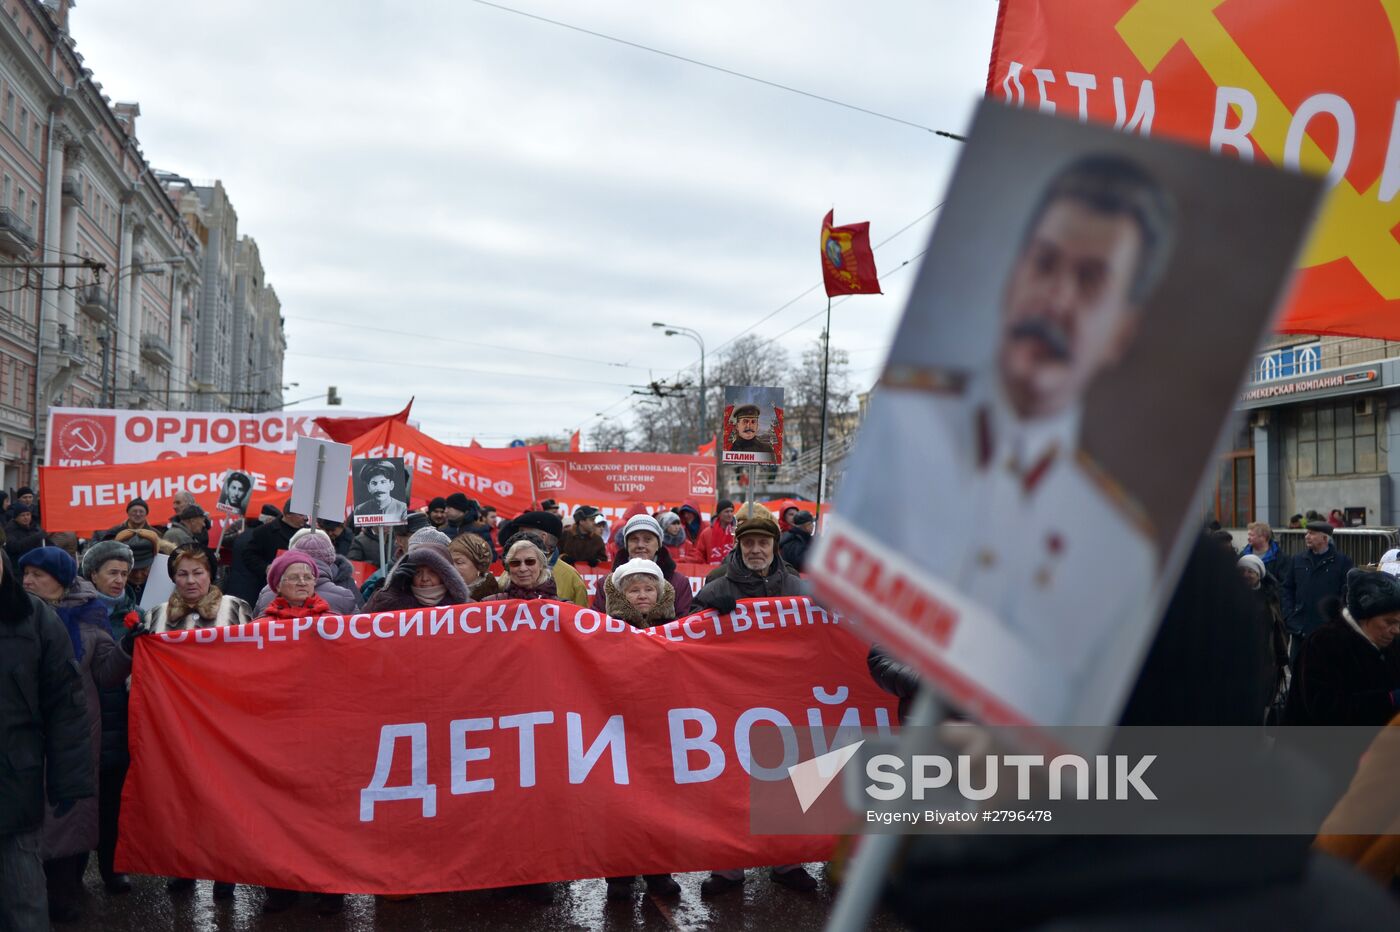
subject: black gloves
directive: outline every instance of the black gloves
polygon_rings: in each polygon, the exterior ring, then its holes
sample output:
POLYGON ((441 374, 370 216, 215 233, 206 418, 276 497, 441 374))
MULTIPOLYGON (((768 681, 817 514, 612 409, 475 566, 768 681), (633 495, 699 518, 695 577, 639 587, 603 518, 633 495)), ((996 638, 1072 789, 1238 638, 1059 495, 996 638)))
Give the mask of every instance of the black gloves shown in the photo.
POLYGON ((708 608, 711 608, 720 614, 725 615, 732 613, 737 605, 737 600, 729 595, 714 594, 710 598, 708 608))

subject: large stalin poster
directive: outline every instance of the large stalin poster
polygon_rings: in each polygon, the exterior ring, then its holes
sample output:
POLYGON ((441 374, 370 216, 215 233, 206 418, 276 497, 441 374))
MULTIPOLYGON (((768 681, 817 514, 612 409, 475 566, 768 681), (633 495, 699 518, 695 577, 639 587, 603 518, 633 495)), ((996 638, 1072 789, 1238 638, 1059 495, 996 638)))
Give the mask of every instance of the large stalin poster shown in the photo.
POLYGON ((1172 584, 1212 450, 1310 222, 1321 186, 1319 180, 1211 156, 1208 152, 983 102, 931 242, 809 569, 814 586, 827 603, 867 624, 872 637, 919 666, 930 682, 968 714, 996 724, 1101 725, 1114 721, 1172 584))

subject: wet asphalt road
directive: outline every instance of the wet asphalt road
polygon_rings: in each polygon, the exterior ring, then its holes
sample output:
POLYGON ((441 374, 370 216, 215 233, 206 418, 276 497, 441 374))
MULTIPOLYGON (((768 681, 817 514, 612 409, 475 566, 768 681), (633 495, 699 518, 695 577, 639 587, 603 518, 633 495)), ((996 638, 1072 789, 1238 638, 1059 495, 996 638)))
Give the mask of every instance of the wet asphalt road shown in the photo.
MULTIPOLYGON (((376 930, 594 930, 821 930, 835 900, 820 864, 806 867, 820 882, 816 892, 803 895, 771 883, 766 870, 749 870, 744 888, 702 900, 699 888, 705 873, 676 874, 683 890, 678 898, 655 899, 639 881, 631 901, 606 901, 603 879, 556 884, 553 904, 536 903, 503 890, 418 896, 407 901, 387 901, 368 895, 348 896, 342 914, 328 917, 319 916, 309 894, 290 910, 267 916, 262 915, 263 890, 239 885, 232 901, 212 902, 210 882, 202 880, 191 893, 168 894, 163 878, 134 877, 130 894, 108 897, 93 864, 86 875, 85 917, 79 922, 53 925, 59 932, 156 932, 160 930, 257 930, 261 932, 370 932, 376 930)), ((878 932, 899 932, 903 927, 887 915, 879 915, 870 927, 878 932)))

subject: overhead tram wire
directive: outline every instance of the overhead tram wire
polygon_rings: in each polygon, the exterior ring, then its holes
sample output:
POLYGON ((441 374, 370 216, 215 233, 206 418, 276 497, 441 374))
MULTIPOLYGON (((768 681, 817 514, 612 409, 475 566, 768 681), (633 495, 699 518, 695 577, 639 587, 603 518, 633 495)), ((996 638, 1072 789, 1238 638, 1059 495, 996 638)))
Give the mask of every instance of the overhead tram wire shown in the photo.
POLYGON ((288 350, 285 355, 336 362, 342 362, 399 367, 408 370, 429 369, 499 378, 529 379, 533 381, 562 382, 581 384, 602 385, 612 387, 629 387, 622 383, 522 372, 503 372, 455 366, 427 364, 417 361, 347 357, 338 355, 314 354, 288 350))
POLYGON ((798 88, 633 41, 486 0, 471 0, 480 5, 650 53, 822 102, 957 141, 966 141, 963 136, 798 88))
MULTIPOLYGON (((822 281, 817 283, 765 315, 711 351, 710 355, 734 343, 741 337, 822 286, 822 281)), ((945 199, 873 246, 872 250, 883 247, 937 211, 947 203, 945 199)), ((631 400, 631 395, 623 397, 594 416, 579 423, 575 429, 581 429, 603 419, 604 415, 631 400)), ((811 321, 827 311, 825 307, 774 337, 764 339, 763 344, 770 344, 800 326, 811 321)), ((926 253, 927 249, 907 259, 884 277, 890 277, 926 253)), ((676 370, 676 378, 699 363, 698 359, 676 370)), ((837 306, 848 299, 844 297, 833 306, 837 306)))
POLYGON ((284 315, 285 319, 290 321, 329 325, 344 329, 356 329, 388 333, 403 337, 409 337, 430 340, 440 343, 451 343, 485 349, 546 357, 574 362, 594 362, 611 367, 638 369, 646 369, 646 367, 605 360, 581 360, 579 356, 516 348, 445 337, 434 334, 413 333, 394 328, 385 328, 372 325, 352 323, 300 316, 284 315))

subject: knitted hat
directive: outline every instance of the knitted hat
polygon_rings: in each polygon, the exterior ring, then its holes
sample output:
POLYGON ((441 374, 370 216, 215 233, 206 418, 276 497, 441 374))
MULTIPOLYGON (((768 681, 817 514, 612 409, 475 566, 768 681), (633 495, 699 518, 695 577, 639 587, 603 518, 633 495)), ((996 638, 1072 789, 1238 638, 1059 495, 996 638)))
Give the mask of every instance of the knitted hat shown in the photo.
POLYGON ((282 516, 282 512, 274 504, 268 503, 262 506, 259 513, 262 516, 266 516, 274 519, 278 519, 282 516))
POLYGON ((637 531, 647 531, 655 535, 658 541, 662 540, 663 534, 660 523, 653 517, 647 514, 638 514, 629 519, 624 526, 621 538, 624 545, 629 535, 637 531))
POLYGON ((719 499, 716 504, 715 515, 728 509, 734 507, 732 501, 727 499, 719 499))
POLYGON ((800 511, 792 518, 790 523, 794 526, 806 526, 814 523, 815 519, 811 513, 806 511, 800 511))
POLYGON ((77 565, 73 558, 65 551, 58 547, 44 546, 26 552, 18 561, 17 567, 21 572, 24 568, 32 566, 50 575, 65 589, 71 585, 77 573, 77 565))
POLYGON ((296 564, 303 564, 310 568, 314 575, 319 575, 319 570, 314 559, 304 551, 293 549, 278 555, 269 565, 267 573, 267 585, 274 593, 278 590, 283 577, 287 569, 296 564))
POLYGON ((1246 554, 1237 561, 1237 565, 1251 570, 1261 579, 1265 576, 1266 572, 1265 566, 1262 560, 1257 556, 1253 554, 1246 554))
POLYGON ((413 533, 406 548, 406 553, 426 544, 435 544, 446 548, 450 543, 450 539, 443 532, 431 527, 426 527, 418 530, 413 533))
POLYGON ((657 516, 658 524, 664 528, 673 525, 680 525, 682 522, 680 516, 674 512, 670 511, 666 511, 657 516))
POLYGON ((445 497, 438 496, 430 500, 428 507, 429 511, 444 509, 447 505, 447 501, 445 497))
POLYGON ((33 510, 32 506, 21 504, 16 504, 11 510, 13 516, 17 516, 21 514, 31 514, 33 510))
POLYGON ((408 513, 406 521, 406 529, 410 535, 422 529, 431 527, 431 523, 427 515, 420 512, 413 511, 408 513))
POLYGON ((146 501, 139 497, 136 497, 126 504, 126 510, 128 513, 134 508, 138 506, 145 508, 149 511, 149 506, 146 501))
POLYGON ((454 553, 460 552, 465 554, 479 572, 484 573, 488 571, 492 562, 492 556, 490 547, 484 539, 475 533, 463 533, 452 539, 448 545, 449 552, 454 553))
POLYGON ((631 576, 638 575, 645 575, 653 577, 659 582, 665 582, 665 577, 659 566, 654 561, 643 559, 629 559, 628 561, 615 569, 612 574, 612 582, 618 589, 622 589, 624 580, 631 576))
POLYGON ((328 535, 319 529, 303 528, 293 535, 288 549, 308 554, 321 567, 329 571, 334 569, 336 562, 336 550, 328 535))
POLYGON ((1389 549, 1382 557, 1378 565, 1380 570, 1394 576, 1400 576, 1400 549, 1389 549))
POLYGON ((129 569, 134 565, 135 559, 131 548, 125 543, 109 540, 93 543, 82 556, 81 571, 83 576, 90 578, 98 572, 105 563, 114 560, 119 560, 125 563, 129 569))
POLYGON ((15 498, 17 499, 22 497, 27 494, 34 495, 34 490, 30 487, 24 486, 17 489, 15 493, 15 498))
POLYGON ((471 510, 470 501, 466 495, 460 492, 454 492, 445 499, 444 507, 449 507, 459 511, 465 512, 471 510))

